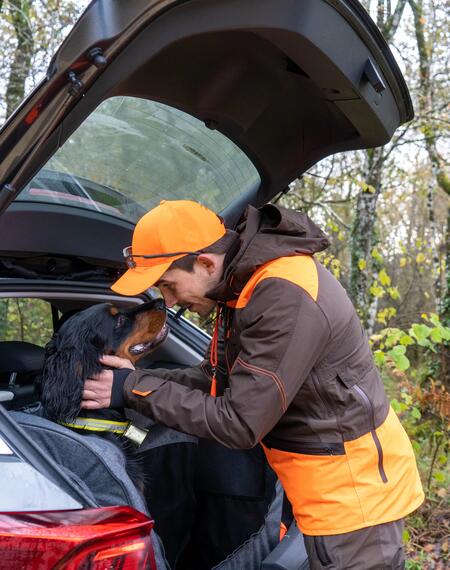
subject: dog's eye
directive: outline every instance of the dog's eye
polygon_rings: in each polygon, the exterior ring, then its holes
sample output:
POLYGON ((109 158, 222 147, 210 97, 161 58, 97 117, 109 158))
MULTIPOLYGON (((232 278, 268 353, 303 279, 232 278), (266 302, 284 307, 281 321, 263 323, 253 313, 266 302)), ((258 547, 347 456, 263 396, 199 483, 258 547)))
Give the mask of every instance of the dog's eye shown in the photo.
POLYGON ((125 324, 126 320, 126 319, 125 315, 121 314, 119 314, 117 318, 117 322, 116 323, 115 328, 119 328, 121 327, 125 324))

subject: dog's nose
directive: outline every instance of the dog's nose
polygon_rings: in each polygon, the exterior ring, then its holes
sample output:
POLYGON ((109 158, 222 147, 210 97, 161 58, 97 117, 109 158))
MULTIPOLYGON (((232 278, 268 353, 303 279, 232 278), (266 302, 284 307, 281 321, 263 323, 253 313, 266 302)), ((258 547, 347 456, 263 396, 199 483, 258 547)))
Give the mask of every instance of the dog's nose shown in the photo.
POLYGON ((166 310, 166 306, 164 300, 161 298, 157 298, 159 299, 155 299, 154 304, 154 309, 157 310, 161 310, 165 311, 166 310))

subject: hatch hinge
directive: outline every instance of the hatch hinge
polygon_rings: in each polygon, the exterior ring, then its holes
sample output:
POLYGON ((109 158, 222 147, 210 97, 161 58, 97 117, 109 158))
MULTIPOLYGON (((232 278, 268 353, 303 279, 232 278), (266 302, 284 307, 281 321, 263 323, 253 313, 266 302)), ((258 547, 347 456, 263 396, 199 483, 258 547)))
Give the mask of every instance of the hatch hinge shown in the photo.
POLYGON ((76 72, 70 71, 68 74, 68 78, 71 84, 71 85, 69 89, 69 94, 73 96, 78 96, 82 91, 84 87, 83 83, 75 73, 76 72))
POLYGON ((107 63, 107 59, 105 58, 103 54, 103 50, 99 47, 94 47, 88 52, 88 56, 89 58, 97 68, 101 68, 105 67, 107 63))

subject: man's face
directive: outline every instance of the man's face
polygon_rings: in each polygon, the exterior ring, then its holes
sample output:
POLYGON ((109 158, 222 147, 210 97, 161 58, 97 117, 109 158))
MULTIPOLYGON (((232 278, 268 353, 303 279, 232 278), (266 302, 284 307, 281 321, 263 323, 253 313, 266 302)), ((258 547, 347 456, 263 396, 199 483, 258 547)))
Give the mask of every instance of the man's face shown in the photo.
POLYGON ((223 256, 205 254, 198 257, 194 264, 193 272, 191 272, 176 268, 167 270, 156 284, 164 298, 165 303, 168 308, 178 305, 198 314, 202 317, 208 316, 215 307, 216 302, 206 297, 206 293, 216 286, 219 282, 222 274, 223 260, 223 256))

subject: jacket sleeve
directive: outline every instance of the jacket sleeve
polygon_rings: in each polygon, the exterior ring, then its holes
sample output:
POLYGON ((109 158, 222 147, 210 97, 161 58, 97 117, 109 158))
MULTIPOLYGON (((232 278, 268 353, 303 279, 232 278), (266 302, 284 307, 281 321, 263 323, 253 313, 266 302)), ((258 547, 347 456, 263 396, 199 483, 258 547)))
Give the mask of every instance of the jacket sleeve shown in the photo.
POLYGON ((240 352, 230 373, 229 386, 221 397, 212 397, 199 389, 192 389, 177 382, 170 381, 170 374, 165 378, 158 378, 148 371, 136 371, 129 375, 125 383, 125 396, 128 406, 168 426, 196 436, 215 440, 228 447, 241 448, 250 448, 257 444, 276 424, 284 413, 326 346, 329 336, 329 325, 320 308, 303 289, 285 279, 269 278, 257 285, 247 306, 241 312, 240 352))
POLYGON ((152 375, 161 379, 172 381, 191 389, 197 389, 205 392, 209 392, 210 388, 211 379, 208 374, 207 368, 208 364, 206 361, 202 361, 199 365, 191 366, 185 368, 169 369, 158 368, 145 371, 147 375, 152 375))

